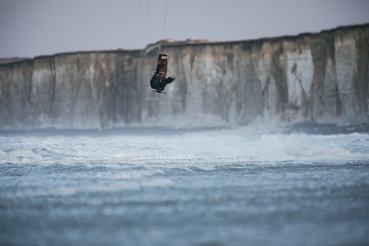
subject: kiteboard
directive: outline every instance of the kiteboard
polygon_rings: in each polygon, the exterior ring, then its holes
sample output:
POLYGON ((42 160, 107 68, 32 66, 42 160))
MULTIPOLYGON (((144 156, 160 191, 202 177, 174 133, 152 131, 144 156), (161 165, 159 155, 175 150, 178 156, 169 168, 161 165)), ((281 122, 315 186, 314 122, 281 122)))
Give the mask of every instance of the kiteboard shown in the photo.
POLYGON ((157 74, 158 78, 166 78, 167 72, 167 62, 168 56, 165 54, 159 54, 158 57, 157 64, 159 67, 158 76, 157 74))

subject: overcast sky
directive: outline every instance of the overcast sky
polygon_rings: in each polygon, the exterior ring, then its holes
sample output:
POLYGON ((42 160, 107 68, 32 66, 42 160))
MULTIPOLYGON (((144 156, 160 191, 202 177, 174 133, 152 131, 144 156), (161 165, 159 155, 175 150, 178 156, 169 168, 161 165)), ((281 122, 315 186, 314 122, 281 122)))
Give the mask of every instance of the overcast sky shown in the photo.
POLYGON ((284 35, 294 35, 304 32, 318 32, 324 29, 334 28, 343 25, 369 23, 369 0, 220 0, 136 0, 132 1, 124 0, 0 0, 0 57, 32 57, 51 54, 84 50, 129 49, 141 49, 152 43, 165 38, 170 38, 175 40, 196 39, 207 39, 211 41, 241 40, 284 35))

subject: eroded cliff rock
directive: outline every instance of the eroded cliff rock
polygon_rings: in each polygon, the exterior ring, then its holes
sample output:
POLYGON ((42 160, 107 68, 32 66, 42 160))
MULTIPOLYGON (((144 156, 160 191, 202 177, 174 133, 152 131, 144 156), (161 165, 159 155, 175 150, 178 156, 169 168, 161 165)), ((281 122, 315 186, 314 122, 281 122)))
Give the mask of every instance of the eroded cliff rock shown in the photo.
POLYGON ((184 42, 162 41, 149 46, 144 50, 124 50, 68 53, 40 57, 0 65, 0 129, 22 129, 51 127, 64 128, 99 128, 128 126, 219 126, 243 124, 258 120, 262 122, 277 122, 315 121, 322 123, 354 124, 368 123, 369 83, 369 24, 338 28, 313 34, 243 41, 225 42, 190 41, 184 42), (167 53, 169 57, 169 70, 167 74, 176 76, 176 81, 166 87, 167 95, 153 93, 149 85, 149 80, 153 74, 158 53, 167 53))

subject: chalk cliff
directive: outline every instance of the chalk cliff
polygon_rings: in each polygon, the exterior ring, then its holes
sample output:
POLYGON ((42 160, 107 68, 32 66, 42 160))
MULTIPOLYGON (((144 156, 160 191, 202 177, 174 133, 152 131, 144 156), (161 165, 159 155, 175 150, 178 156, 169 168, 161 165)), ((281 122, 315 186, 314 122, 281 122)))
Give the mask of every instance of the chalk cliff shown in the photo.
POLYGON ((49 127, 90 129, 129 126, 222 126, 246 124, 257 120, 261 122, 284 122, 315 121, 321 123, 356 124, 369 122, 368 106, 369 100, 369 24, 342 27, 313 34, 309 33, 292 36, 228 42, 187 41, 179 42, 168 40, 150 45, 143 50, 121 50, 66 53, 39 57, 0 65, 0 129, 33 129, 49 127), (165 53, 169 55, 169 68, 168 75, 176 76, 176 81, 166 87, 167 95, 154 93, 149 85, 149 80, 153 74, 158 53, 165 53))

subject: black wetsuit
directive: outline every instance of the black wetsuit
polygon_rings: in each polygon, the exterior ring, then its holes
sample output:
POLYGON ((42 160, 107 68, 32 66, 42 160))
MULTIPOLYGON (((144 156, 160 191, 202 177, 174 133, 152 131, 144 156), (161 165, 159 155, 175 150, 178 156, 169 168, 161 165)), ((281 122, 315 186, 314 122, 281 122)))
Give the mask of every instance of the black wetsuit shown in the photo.
POLYGON ((153 76, 150 81, 150 87, 158 91, 164 91, 165 86, 170 83, 174 81, 175 79, 174 77, 162 78, 158 78, 157 75, 159 72, 159 66, 157 66, 156 70, 153 76))
POLYGON ((158 79, 157 74, 155 71, 155 73, 152 78, 151 77, 150 84, 151 88, 155 89, 159 91, 159 90, 163 91, 165 86, 166 86, 167 82, 166 84, 166 79, 164 78, 159 78, 158 79))

